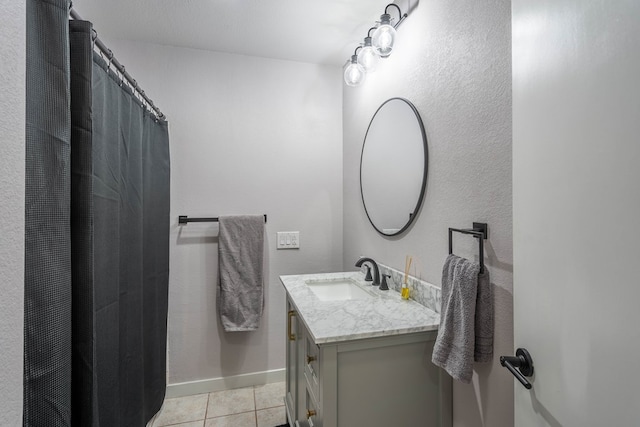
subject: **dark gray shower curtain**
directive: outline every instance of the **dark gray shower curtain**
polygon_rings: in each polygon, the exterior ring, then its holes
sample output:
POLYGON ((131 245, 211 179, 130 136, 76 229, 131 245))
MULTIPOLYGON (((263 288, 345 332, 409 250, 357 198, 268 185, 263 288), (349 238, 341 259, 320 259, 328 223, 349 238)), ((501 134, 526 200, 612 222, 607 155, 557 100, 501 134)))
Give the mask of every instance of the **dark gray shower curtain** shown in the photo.
POLYGON ((25 339, 24 426, 144 426, 163 403, 166 384, 166 334, 169 254, 169 152, 167 123, 150 114, 119 80, 100 57, 93 53, 90 22, 68 21, 68 2, 63 0, 27 0, 27 128, 25 306, 25 339))

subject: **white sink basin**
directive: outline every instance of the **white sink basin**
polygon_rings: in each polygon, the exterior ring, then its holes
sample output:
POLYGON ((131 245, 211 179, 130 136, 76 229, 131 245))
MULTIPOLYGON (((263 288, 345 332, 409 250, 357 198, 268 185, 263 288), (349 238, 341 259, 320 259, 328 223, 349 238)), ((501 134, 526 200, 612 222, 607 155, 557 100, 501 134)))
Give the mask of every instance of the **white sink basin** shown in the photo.
POLYGON ((364 299, 372 297, 373 295, 359 286, 356 281, 349 278, 336 278, 332 279, 306 280, 306 283, 311 291, 322 301, 348 300, 359 299, 364 299))

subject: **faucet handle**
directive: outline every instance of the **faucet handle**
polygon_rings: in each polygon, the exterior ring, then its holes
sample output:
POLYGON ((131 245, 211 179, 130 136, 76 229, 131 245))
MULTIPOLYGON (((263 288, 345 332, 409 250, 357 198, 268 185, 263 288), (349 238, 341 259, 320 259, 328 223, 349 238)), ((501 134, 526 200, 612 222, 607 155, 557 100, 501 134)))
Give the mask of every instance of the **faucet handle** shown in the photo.
POLYGON ((383 277, 382 278, 381 284, 379 288, 381 290, 389 290, 389 288, 387 282, 387 278, 389 278, 392 276, 388 274, 382 274, 383 277))
POLYGON ((365 279, 363 280, 368 281, 373 281, 373 279, 371 275, 371 268, 369 265, 365 264, 366 272, 365 279))

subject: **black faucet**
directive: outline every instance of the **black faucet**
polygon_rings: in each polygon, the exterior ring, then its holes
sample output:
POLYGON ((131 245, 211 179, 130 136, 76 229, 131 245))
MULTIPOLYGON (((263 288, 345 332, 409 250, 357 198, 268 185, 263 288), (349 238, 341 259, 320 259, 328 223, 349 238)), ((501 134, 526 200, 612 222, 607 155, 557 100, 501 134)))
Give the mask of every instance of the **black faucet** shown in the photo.
POLYGON ((361 257, 355 264, 356 267, 361 267, 364 262, 369 262, 373 268, 373 274, 374 272, 372 285, 375 286, 379 286, 380 284, 380 278, 379 269, 377 264, 373 259, 365 257, 361 257))

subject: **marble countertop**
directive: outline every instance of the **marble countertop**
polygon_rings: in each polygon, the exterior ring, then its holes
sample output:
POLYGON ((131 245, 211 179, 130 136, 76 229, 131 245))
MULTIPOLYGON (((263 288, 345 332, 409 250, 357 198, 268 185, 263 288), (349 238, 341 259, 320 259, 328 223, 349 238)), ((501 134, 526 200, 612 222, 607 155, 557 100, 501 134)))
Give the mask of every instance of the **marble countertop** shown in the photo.
POLYGON ((398 292, 393 290, 382 291, 365 281, 362 272, 342 272, 302 275, 283 275, 280 279, 297 312, 311 334, 316 344, 327 344, 350 340, 396 335, 437 330, 440 322, 440 315, 428 308, 412 300, 403 300, 398 292), (372 295, 370 298, 332 301, 321 301, 309 287, 305 281, 339 279, 350 278, 372 295))

